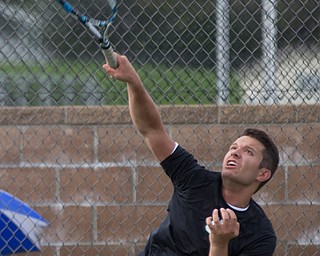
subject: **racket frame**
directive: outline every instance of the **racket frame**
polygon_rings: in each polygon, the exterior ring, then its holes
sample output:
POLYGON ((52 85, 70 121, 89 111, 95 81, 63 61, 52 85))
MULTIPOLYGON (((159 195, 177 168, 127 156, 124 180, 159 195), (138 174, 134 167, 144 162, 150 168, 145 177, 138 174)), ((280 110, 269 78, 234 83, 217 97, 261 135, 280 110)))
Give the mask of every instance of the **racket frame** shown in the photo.
POLYGON ((64 10, 68 13, 70 13, 76 17, 89 31, 94 37, 100 45, 100 47, 107 63, 113 68, 117 68, 118 66, 117 60, 114 54, 113 48, 109 40, 108 34, 108 30, 114 21, 118 11, 115 1, 111 1, 114 3, 111 6, 110 0, 107 1, 109 5, 112 10, 112 16, 107 20, 99 20, 91 18, 90 17, 80 13, 78 10, 73 7, 70 3, 65 0, 57 0, 62 6, 64 10), (101 29, 103 33, 100 32, 101 29))

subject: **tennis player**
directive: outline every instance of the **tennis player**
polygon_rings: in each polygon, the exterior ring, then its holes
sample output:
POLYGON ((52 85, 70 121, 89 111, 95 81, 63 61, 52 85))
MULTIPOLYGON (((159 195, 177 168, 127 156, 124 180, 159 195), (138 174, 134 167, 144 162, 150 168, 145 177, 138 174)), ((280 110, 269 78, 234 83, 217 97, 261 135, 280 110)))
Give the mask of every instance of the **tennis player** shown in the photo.
POLYGON ((162 167, 173 183, 174 191, 168 207, 168 214, 159 227, 152 232, 144 249, 139 255, 199 255, 208 256, 210 246, 209 235, 206 230, 207 218, 214 221, 216 229, 211 222, 208 226, 214 236, 218 236, 216 228, 222 228, 226 225, 235 225, 228 239, 227 246, 224 251, 225 255, 244 256, 252 255, 269 256, 273 254, 276 246, 276 236, 271 223, 260 206, 252 199, 252 195, 271 179, 277 168, 279 160, 279 153, 274 143, 266 133, 257 129, 247 129, 230 147, 224 158, 221 172, 215 172, 207 170, 197 162, 193 155, 187 151, 170 137, 162 123, 160 113, 156 105, 144 87, 140 78, 126 56, 115 55, 119 65, 115 70, 107 64, 103 66, 110 76, 127 84, 130 114, 134 124, 144 138, 148 146, 160 163, 162 167), (239 233, 236 232, 239 224, 239 233), (230 211, 234 212, 234 216, 230 211))

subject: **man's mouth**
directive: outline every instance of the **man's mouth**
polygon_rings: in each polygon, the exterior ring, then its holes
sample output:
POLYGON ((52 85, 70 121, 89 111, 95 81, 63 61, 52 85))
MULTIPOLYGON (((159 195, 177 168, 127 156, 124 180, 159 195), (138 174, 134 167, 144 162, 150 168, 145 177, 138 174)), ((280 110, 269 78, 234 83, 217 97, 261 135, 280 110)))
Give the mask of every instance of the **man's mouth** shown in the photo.
POLYGON ((235 161, 231 160, 230 160, 228 161, 227 162, 227 167, 237 167, 237 163, 235 161))

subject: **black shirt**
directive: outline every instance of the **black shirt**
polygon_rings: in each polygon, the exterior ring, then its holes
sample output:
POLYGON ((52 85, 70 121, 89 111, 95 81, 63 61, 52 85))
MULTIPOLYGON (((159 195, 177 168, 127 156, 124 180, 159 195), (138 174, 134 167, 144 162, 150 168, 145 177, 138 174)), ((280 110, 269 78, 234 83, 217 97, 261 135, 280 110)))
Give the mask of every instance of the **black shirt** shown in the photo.
MULTIPOLYGON (((222 197, 222 181, 220 173, 206 170, 203 166, 200 166, 193 156, 183 149, 182 147, 178 146, 174 153, 164 160, 161 165, 173 183, 174 189, 173 195, 168 207, 168 214, 164 221, 161 223, 160 227, 151 233, 148 243, 143 251, 139 255, 200 255, 207 256, 209 253, 209 236, 205 229, 205 218, 211 215, 214 208, 230 208, 222 197)), ((228 253, 231 256, 242 256, 246 255, 263 256, 269 256, 273 254, 276 244, 276 237, 271 223, 260 206, 252 199, 246 211, 240 211, 234 210, 240 224, 240 231, 239 236, 230 241, 228 253)))

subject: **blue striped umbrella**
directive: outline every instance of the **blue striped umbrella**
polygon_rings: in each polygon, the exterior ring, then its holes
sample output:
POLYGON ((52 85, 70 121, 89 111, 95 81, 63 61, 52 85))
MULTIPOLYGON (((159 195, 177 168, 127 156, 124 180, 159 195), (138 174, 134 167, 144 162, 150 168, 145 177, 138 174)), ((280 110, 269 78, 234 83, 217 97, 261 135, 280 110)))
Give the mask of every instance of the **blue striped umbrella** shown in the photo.
POLYGON ((4 255, 23 252, 39 251, 41 250, 40 243, 40 237, 44 229, 48 224, 48 222, 26 204, 17 198, 10 194, 0 189, 0 255, 4 255))

